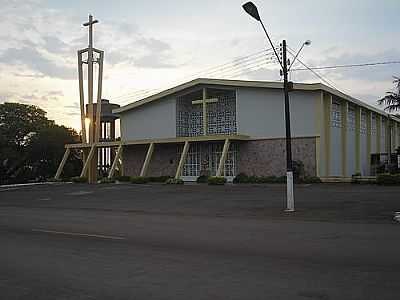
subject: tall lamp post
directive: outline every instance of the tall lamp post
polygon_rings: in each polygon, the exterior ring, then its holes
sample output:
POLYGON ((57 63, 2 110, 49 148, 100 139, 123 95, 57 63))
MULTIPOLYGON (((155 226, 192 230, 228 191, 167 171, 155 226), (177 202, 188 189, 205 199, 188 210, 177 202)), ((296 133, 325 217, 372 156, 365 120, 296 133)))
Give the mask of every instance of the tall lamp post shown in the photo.
MULTIPOLYGON (((287 48, 286 41, 287 40, 283 40, 282 45, 282 61, 280 58, 261 19, 257 8, 255 4, 251 2, 248 2, 243 5, 243 9, 252 17, 257 20, 261 24, 271 46, 282 69, 284 80, 285 125, 286 131, 286 145, 287 185, 287 192, 286 207, 285 211, 290 212, 295 212, 294 202, 293 179, 293 166, 291 144, 291 131, 290 120, 289 97, 289 92, 293 87, 293 83, 288 81, 288 71, 290 70, 290 66, 288 70, 287 48)), ((311 44, 311 41, 307 41, 302 44, 300 49, 297 53, 291 65, 293 65, 303 47, 311 44)))

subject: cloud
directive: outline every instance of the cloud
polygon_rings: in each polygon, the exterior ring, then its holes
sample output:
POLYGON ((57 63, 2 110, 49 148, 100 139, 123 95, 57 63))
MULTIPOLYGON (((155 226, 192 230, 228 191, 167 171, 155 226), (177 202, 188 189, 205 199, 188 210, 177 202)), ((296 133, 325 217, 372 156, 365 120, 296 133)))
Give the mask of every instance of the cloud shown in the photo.
POLYGON ((175 68, 183 65, 174 62, 174 54, 171 45, 161 40, 154 38, 148 38, 144 37, 139 34, 135 34, 125 38, 129 42, 124 45, 114 49, 108 50, 105 53, 105 60, 107 64, 111 64, 113 66, 119 64, 123 64, 135 67, 152 69, 175 68))
POLYGON ((62 91, 57 91, 59 90, 53 91, 47 91, 43 93, 40 92, 36 90, 31 93, 19 95, 13 97, 20 99, 21 101, 28 102, 34 102, 40 104, 40 103, 44 104, 48 104, 50 102, 56 102, 60 100, 64 95, 62 91))
POLYGON ((36 49, 32 47, 24 47, 19 49, 15 48, 10 48, 3 52, 0 56, 0 62, 4 64, 17 66, 19 65, 23 65, 27 67, 32 71, 39 73, 39 76, 42 75, 54 78, 63 79, 76 79, 76 72, 74 68, 67 66, 61 66, 57 64, 48 58, 42 53, 36 49))
POLYGON ((168 61, 168 57, 162 54, 158 54, 152 53, 153 54, 145 55, 143 56, 135 60, 134 59, 134 63, 137 67, 148 68, 158 69, 161 68, 175 68, 179 66, 178 64, 170 63, 168 61))
POLYGON ((65 53, 67 52, 68 54, 71 50, 71 47, 67 44, 61 40, 57 37, 53 36, 45 36, 44 38, 43 36, 44 43, 45 42, 43 47, 49 52, 52 53, 59 53, 57 54, 65 53))
MULTIPOLYGON (((312 61, 308 66, 331 66, 340 65, 359 64, 380 62, 387 61, 400 61, 400 50, 396 49, 388 49, 384 51, 371 53, 365 52, 358 52, 354 53, 350 52, 345 52, 334 56, 335 48, 333 48, 322 52, 327 56, 321 56, 327 58, 312 61)), ((342 68, 327 70, 317 70, 317 72, 332 78, 334 80, 344 80, 353 79, 373 81, 384 81, 391 80, 393 76, 400 74, 399 69, 399 64, 390 64, 386 65, 370 66, 360 67, 342 68)))
POLYGON ((71 105, 64 105, 64 108, 68 109, 72 109, 74 110, 78 109, 79 111, 80 107, 80 104, 77 102, 75 102, 71 105))
POLYGON ((264 81, 262 80, 269 81, 278 81, 280 78, 279 74, 280 74, 278 69, 271 69, 263 67, 258 69, 252 70, 244 70, 237 76, 240 77, 245 78, 251 80, 259 80, 264 81))

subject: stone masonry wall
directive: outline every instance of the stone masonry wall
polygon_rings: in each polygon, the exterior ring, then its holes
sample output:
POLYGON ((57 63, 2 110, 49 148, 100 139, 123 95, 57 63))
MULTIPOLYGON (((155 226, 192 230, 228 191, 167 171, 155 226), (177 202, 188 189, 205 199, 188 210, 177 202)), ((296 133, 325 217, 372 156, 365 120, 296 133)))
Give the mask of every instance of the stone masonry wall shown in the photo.
MULTIPOLYGON (((177 144, 155 144, 153 155, 146 175, 147 176, 175 176, 176 169, 179 162, 177 156, 177 144)), ((124 175, 131 176, 139 176, 142 167, 146 156, 149 145, 131 145, 127 146, 124 146, 123 153, 123 157, 124 175)))
MULTIPOLYGON (((286 174, 286 144, 285 139, 267 139, 265 140, 257 140, 242 142, 239 148, 239 158, 238 167, 239 173, 244 173, 250 176, 282 176, 286 174)), ((316 176, 316 138, 294 138, 292 141, 292 150, 293 160, 299 160, 303 162, 305 170, 305 174, 308 176, 316 176)))

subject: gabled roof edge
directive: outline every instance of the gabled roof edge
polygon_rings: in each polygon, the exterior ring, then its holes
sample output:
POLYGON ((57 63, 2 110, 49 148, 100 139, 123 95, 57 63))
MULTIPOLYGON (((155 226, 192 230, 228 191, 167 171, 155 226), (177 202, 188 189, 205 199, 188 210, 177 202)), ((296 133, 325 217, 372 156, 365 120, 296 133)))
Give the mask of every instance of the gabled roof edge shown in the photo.
MULTIPOLYGON (((187 82, 165 90, 150 96, 113 110, 113 113, 120 114, 143 105, 157 100, 164 97, 168 96, 199 84, 208 85, 206 84, 217 85, 239 87, 268 88, 283 88, 283 82, 261 81, 232 80, 222 79, 198 78, 187 82)), ((338 90, 332 88, 321 83, 293 83, 294 90, 315 91, 321 90, 353 103, 382 115, 389 116, 393 119, 400 122, 400 118, 389 114, 384 111, 362 101, 352 97, 338 90)))

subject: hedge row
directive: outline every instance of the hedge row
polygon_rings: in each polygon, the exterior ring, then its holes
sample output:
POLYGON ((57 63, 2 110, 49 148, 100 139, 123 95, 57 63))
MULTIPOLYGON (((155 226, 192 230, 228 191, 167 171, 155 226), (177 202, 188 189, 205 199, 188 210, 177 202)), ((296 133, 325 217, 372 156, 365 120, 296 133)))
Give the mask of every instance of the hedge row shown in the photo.
POLYGON ((227 181, 225 177, 220 177, 215 176, 211 177, 208 177, 207 183, 210 185, 224 185, 227 181))
MULTIPOLYGON (((267 183, 286 183, 286 176, 282 176, 278 177, 274 176, 260 176, 262 177, 254 176, 248 176, 244 173, 240 173, 233 179, 233 183, 250 183, 254 184, 267 183)), ((300 178, 296 180, 296 183, 321 183, 321 180, 317 177, 305 177, 300 179, 300 178)))
POLYGON ((390 174, 386 173, 384 174, 378 174, 376 182, 381 185, 400 185, 400 174, 390 174))

